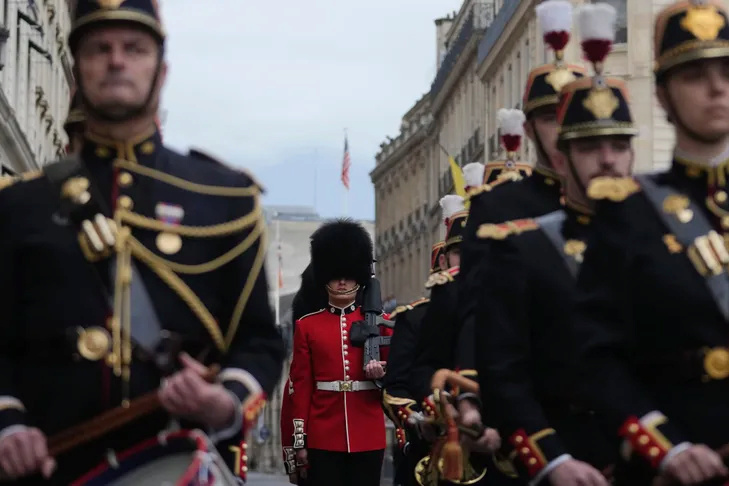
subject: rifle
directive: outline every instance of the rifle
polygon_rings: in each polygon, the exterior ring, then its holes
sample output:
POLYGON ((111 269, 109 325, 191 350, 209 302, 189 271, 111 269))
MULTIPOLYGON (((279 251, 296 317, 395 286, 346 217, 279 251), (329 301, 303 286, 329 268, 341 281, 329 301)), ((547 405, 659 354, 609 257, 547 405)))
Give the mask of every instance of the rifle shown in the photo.
MULTIPOLYGON (((365 321, 360 321, 353 323, 350 333, 350 340, 353 345, 364 349, 363 370, 371 360, 380 361, 380 350, 381 346, 390 346, 391 336, 380 336, 379 325, 384 325, 391 328, 391 323, 382 318, 383 307, 379 281, 374 274, 374 268, 369 282, 364 289, 363 296, 362 311, 365 317, 365 321)), ((381 387, 380 379, 374 382, 381 387)))

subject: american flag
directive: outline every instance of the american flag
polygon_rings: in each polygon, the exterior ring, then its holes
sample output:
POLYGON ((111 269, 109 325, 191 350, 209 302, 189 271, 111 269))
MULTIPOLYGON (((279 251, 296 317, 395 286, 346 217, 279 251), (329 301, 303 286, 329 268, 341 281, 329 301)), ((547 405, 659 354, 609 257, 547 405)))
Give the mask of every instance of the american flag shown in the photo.
POLYGON ((351 161, 349 152, 348 143, 347 137, 345 136, 344 152, 342 164, 341 176, 341 180, 346 189, 349 190, 350 185, 349 174, 349 170, 351 165, 351 161))

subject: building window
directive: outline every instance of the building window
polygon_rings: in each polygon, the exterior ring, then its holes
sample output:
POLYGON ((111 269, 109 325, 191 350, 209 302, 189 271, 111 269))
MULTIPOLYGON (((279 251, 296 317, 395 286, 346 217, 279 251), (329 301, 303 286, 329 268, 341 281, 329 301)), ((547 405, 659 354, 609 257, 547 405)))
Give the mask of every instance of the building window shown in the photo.
MULTIPOLYGON (((627 0, 600 0, 600 1, 611 5, 617 10, 616 27, 616 35, 615 42, 616 44, 627 43, 628 31, 627 0)), ((593 0, 589 3, 599 3, 595 0, 593 0)))

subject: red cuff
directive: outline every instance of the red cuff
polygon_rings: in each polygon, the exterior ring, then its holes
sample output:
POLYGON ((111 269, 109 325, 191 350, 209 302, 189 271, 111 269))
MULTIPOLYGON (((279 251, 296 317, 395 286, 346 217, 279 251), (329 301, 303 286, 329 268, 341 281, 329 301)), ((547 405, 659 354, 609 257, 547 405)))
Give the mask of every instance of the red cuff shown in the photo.
POLYGON ((628 441, 633 450, 648 460, 654 469, 658 467, 672 446, 665 436, 654 427, 646 427, 637 417, 633 416, 626 420, 619 431, 619 435, 628 441))
POLYGON ((513 447, 517 457, 521 460, 531 478, 535 477, 548 464, 544 454, 537 441, 555 433, 554 429, 546 429, 529 436, 524 429, 519 429, 509 437, 509 442, 513 447))

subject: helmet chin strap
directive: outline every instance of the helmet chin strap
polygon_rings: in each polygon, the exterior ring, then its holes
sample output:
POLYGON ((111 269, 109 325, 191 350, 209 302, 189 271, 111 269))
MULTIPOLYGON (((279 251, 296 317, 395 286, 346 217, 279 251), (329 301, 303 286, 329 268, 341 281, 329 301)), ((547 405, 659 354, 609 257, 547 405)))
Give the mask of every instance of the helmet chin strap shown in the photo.
MULTIPOLYGON (((580 178, 578 173, 577 173, 575 164, 571 156, 568 151, 566 154, 567 161, 567 165, 572 176, 575 182, 582 194, 587 194, 587 187, 583 183, 580 178)), ((567 198, 566 190, 564 194, 567 198)))
POLYGON ((554 168, 550 159, 545 149, 535 123, 532 118, 529 122, 531 127, 537 152, 537 162, 544 166, 543 168, 550 172, 555 172, 554 168))
POLYGON ((161 46, 159 52, 155 71, 148 93, 144 102, 136 108, 126 113, 122 116, 116 116, 101 109, 93 105, 86 96, 81 77, 76 72, 77 91, 84 107, 91 116, 106 122, 113 123, 123 123, 138 118, 146 113, 150 106, 155 95, 157 83, 161 74, 164 51, 164 47, 161 46))

